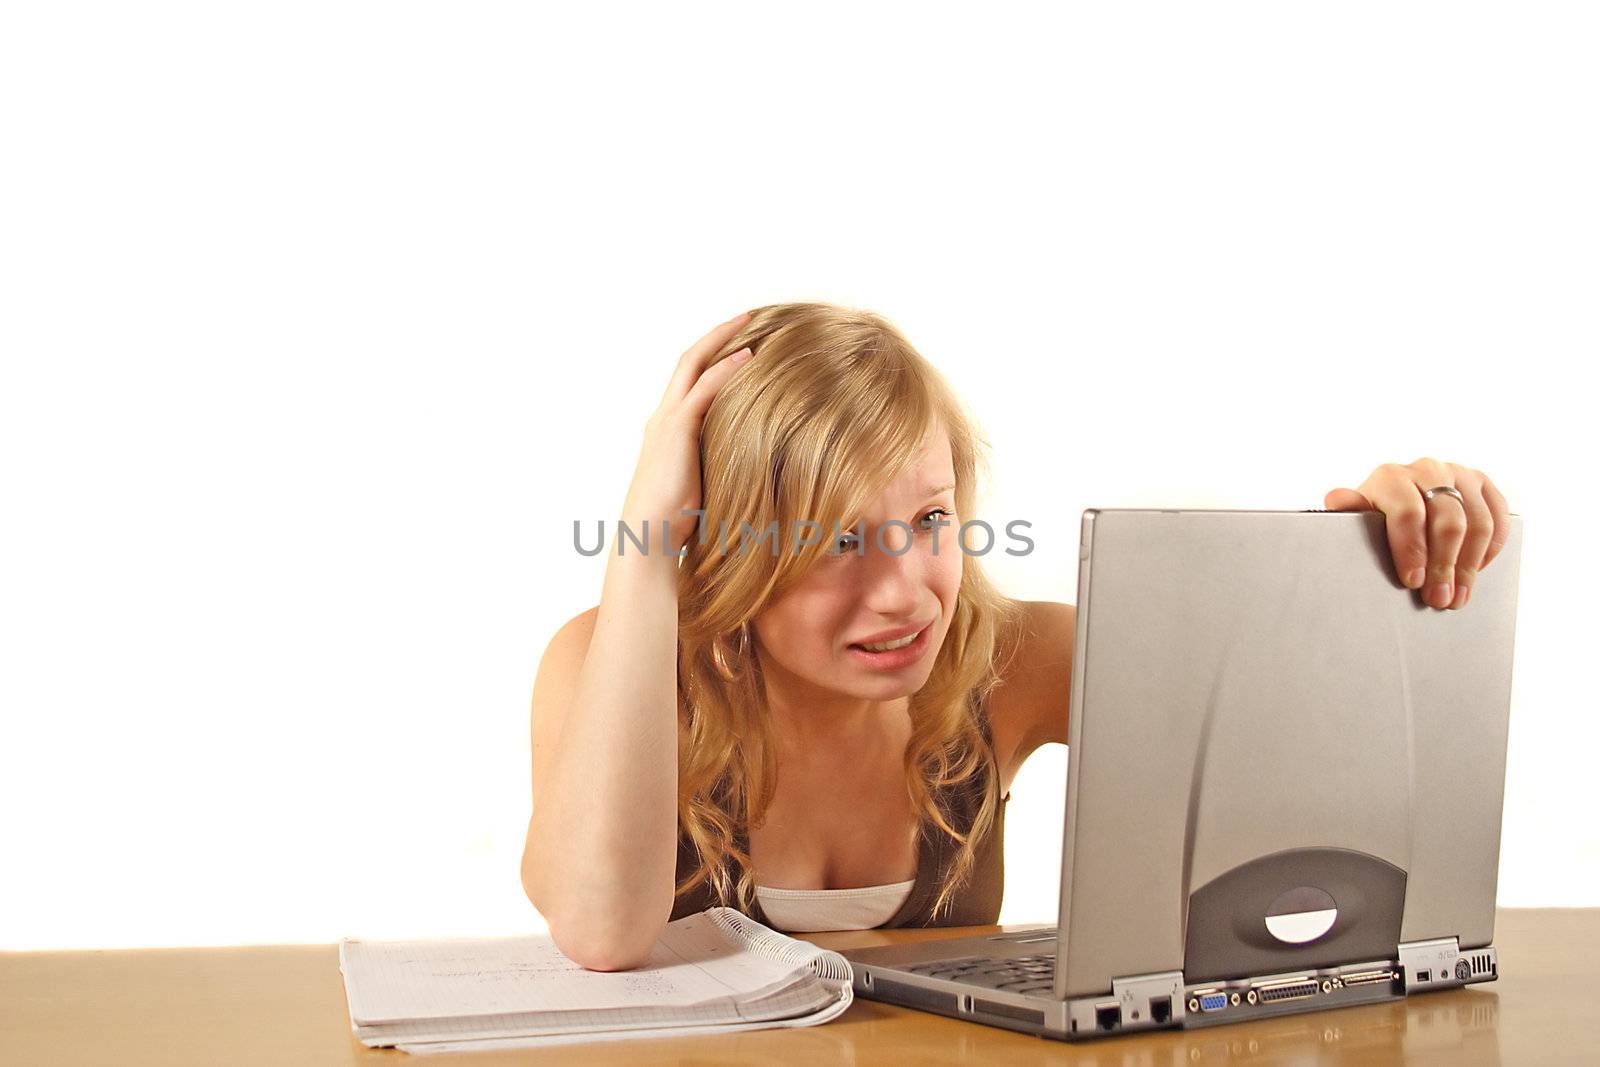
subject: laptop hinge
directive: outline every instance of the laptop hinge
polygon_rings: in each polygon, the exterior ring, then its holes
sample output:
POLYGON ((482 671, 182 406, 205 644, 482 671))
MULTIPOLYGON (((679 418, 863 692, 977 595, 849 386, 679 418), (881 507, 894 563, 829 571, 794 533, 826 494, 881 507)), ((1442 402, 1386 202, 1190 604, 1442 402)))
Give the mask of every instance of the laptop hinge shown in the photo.
POLYGON ((1397 952, 1403 980, 1408 993, 1497 979, 1497 950, 1492 946, 1461 951, 1457 936, 1399 944, 1397 952))

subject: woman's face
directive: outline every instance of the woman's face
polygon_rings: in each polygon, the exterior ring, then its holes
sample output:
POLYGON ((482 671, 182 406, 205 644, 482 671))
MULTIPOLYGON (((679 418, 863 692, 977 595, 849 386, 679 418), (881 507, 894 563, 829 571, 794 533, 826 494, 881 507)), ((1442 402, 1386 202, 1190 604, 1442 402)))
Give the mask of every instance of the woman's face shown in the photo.
POLYGON ((808 686, 862 699, 887 700, 913 694, 926 682, 953 615, 962 574, 951 449, 943 428, 934 427, 911 464, 801 583, 769 606, 754 621, 765 676, 789 692, 802 691, 808 686), (907 647, 882 650, 883 643, 897 644, 914 635, 907 647), (951 524, 938 528, 936 551, 934 519, 951 524))

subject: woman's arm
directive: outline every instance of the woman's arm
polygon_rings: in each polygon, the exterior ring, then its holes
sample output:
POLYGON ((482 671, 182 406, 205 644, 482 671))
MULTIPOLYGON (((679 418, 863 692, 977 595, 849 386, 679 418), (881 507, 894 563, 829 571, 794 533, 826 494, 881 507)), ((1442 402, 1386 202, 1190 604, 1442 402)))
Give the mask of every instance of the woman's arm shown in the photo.
POLYGON ((600 604, 567 623, 551 642, 540 665, 534 688, 531 716, 533 805, 522 863, 522 882, 529 899, 546 919, 557 946, 572 960, 596 971, 626 969, 642 964, 671 914, 676 862, 677 719, 675 690, 677 621, 676 560, 634 554, 609 560, 600 604))
POLYGON ((678 556, 695 526, 687 516, 701 505, 700 430, 707 409, 720 388, 752 357, 749 348, 725 357, 718 354, 749 318, 744 313, 712 329, 681 356, 657 410, 646 422, 638 465, 620 516, 647 546, 626 551, 619 531, 608 560, 599 606, 567 623, 551 642, 537 672, 531 710, 532 810, 522 864, 523 889, 548 922, 558 949, 585 967, 600 970, 628 969, 644 962, 671 915, 676 879, 678 720, 677 710, 678 556))
POLYGON ((996 659, 1007 666, 989 702, 995 749, 1001 768, 1002 791, 1008 790, 1017 772, 1032 752, 1045 743, 1067 743, 1076 622, 1075 605, 1044 601, 1023 601, 1023 624, 1018 631, 1018 646, 1015 656, 1002 649, 996 659))

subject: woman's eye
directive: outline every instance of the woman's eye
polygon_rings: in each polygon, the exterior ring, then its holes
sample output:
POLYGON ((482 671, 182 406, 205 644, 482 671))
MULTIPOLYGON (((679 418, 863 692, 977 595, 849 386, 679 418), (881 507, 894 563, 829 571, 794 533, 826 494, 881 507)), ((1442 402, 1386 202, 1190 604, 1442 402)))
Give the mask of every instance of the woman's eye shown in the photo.
MULTIPOLYGON (((853 534, 845 534, 835 541, 832 548, 832 553, 837 556, 860 553, 861 539, 853 534)), ((953 518, 953 513, 946 509, 938 508, 931 510, 923 516, 919 523, 925 531, 932 531, 934 527, 930 521, 936 516, 946 520, 953 518)))

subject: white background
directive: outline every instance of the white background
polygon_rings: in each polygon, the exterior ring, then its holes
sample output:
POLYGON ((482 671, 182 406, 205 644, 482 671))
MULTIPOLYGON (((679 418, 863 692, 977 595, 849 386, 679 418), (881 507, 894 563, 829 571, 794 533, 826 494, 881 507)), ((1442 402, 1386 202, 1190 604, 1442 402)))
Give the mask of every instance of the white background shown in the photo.
MULTIPOLYGON (((989 559, 1010 594, 1071 602, 1084 507, 1315 508, 1383 463, 1429 456, 1487 470, 1526 522, 1500 889, 1504 905, 1600 905, 1600 830, 1593 819, 1593 362, 1597 353, 1597 16, 1587 4, 833 5, 53 5, 8 5, 0 19, 0 490, 4 505, 0 635, 0 948, 332 941, 342 936, 457 936, 543 930, 517 880, 529 796, 527 703, 537 658, 559 624, 596 601, 604 562, 573 552, 571 523, 616 515, 643 428, 680 351, 719 320, 757 304, 813 298, 887 314, 954 383, 994 442, 992 514, 1033 521, 1034 554, 989 559)), ((1065 750, 1053 745, 1026 766, 1009 805, 1006 922, 1053 919, 1065 750)))

